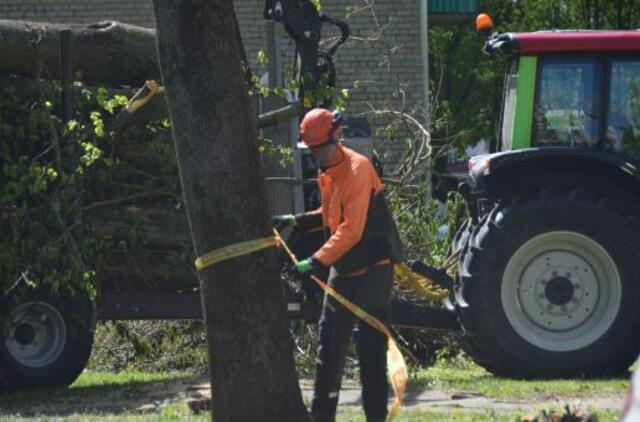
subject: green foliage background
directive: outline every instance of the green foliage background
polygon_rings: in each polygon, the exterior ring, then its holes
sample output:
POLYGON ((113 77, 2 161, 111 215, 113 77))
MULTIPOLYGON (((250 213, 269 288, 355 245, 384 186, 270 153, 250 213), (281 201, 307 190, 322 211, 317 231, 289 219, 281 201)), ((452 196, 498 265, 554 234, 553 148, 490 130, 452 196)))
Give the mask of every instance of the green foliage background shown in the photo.
POLYGON ((129 125, 125 130, 116 133, 112 126, 115 116, 127 102, 127 97, 121 93, 108 93, 106 89, 75 86, 73 95, 74 111, 73 119, 64 124, 60 118, 60 87, 57 83, 4 77, 0 86, 0 166, 2 170, 2 182, 0 186, 1 235, 0 240, 0 291, 8 291, 20 274, 25 273, 31 284, 48 286, 55 292, 63 287, 72 292, 80 290, 92 295, 96 294, 94 283, 95 271, 101 256, 131 253, 131 248, 139 247, 141 242, 135 230, 128 231, 127 235, 118 239, 102 228, 109 223, 93 217, 95 213, 113 206, 125 207, 148 200, 170 199, 179 204, 178 179, 168 121, 148 122, 129 125))
MULTIPOLYGON (((429 39, 432 92, 436 95, 433 124, 434 145, 451 143, 460 150, 471 143, 486 139, 496 148, 505 62, 501 59, 491 59, 480 53, 485 38, 475 32, 474 23, 470 20, 455 24, 435 25, 430 28, 429 39)), ((496 32, 523 32, 556 29, 634 29, 640 27, 640 2, 635 0, 599 1, 567 0, 478 0, 478 11, 490 14, 494 20, 496 32)))

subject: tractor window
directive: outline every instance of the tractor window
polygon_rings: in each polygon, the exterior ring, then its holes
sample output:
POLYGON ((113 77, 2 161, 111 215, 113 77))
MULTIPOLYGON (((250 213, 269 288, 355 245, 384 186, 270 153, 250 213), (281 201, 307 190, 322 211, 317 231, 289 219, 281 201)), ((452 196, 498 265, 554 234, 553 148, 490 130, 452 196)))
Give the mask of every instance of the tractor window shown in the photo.
POLYGON ((557 146, 588 147, 595 146, 598 139, 599 121, 598 117, 600 66, 597 62, 589 60, 554 60, 542 60, 539 76, 538 92, 534 110, 533 133, 533 146, 557 146))
POLYGON ((640 61, 629 60, 611 61, 611 72, 609 96, 607 115, 607 125, 605 133, 605 148, 613 151, 620 152, 629 157, 640 160, 640 61))
POLYGON ((511 60, 508 73, 505 81, 503 97, 503 109, 501 119, 501 124, 502 132, 501 134, 502 146, 501 150, 505 151, 510 149, 512 132, 514 123, 518 74, 518 64, 517 60, 511 60))

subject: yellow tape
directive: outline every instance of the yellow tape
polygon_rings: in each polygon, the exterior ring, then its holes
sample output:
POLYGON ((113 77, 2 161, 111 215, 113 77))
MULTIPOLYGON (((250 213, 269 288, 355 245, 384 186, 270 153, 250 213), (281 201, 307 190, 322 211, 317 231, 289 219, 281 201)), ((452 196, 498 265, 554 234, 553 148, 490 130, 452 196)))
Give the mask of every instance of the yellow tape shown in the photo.
MULTIPOLYGON (((396 397, 389 412, 387 421, 391 421, 399 414, 401 407, 408 380, 408 374, 403 356, 399 350, 388 327, 382 322, 359 307, 347 299, 330 286, 314 275, 311 275, 311 279, 323 289, 326 293, 330 295, 350 311, 387 337, 387 372, 396 397)), ((286 251, 294 263, 298 262, 296 257, 285 242, 280 236, 278 231, 274 228, 274 232, 280 243, 286 251)))
POLYGON ((125 110, 130 113, 134 113, 140 108, 144 106, 153 96, 164 91, 164 87, 160 86, 155 80, 147 80, 144 85, 134 96, 128 103, 125 107, 125 110))
POLYGON ((196 259, 195 264, 197 269, 201 270, 209 266, 225 260, 240 256, 261 250, 269 247, 278 245, 280 240, 280 236, 272 236, 270 237, 252 240, 241 242, 217 249, 206 254, 196 259))
POLYGON ((405 264, 398 263, 394 266, 397 283, 421 295, 425 296, 428 300, 435 301, 441 300, 449 295, 449 291, 446 289, 436 287, 435 283, 429 278, 411 271, 405 264))
POLYGON ((404 359, 401 353, 392 337, 388 337, 387 365, 388 375, 394 391, 395 398, 388 415, 388 421, 394 420, 400 412, 408 379, 408 375, 404 359))
POLYGON ((303 97, 303 106, 306 108, 311 108, 313 105, 313 101, 312 97, 308 94, 305 94, 303 97))

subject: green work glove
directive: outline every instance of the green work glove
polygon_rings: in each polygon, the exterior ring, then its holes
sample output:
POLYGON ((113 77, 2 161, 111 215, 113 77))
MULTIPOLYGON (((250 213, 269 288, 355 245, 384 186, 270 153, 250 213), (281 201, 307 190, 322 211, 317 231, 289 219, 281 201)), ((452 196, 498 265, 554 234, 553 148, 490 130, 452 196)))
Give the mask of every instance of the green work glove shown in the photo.
POLYGON ((314 269, 314 259, 310 258, 298 262, 294 267, 298 273, 302 275, 305 274, 312 272, 314 269))

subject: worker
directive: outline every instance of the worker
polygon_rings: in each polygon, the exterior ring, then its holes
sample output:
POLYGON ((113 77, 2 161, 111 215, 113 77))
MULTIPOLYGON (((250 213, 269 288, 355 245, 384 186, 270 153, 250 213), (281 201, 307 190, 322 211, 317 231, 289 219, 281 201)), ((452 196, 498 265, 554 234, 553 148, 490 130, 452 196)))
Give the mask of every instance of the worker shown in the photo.
MULTIPOLYGON (((318 168, 318 185, 321 195, 320 209, 294 217, 295 224, 306 230, 324 226, 326 242, 311 256, 295 265, 300 275, 330 267, 328 284, 349 300, 384 323, 389 323, 390 296, 393 280, 393 263, 404 259, 402 247, 383 192, 383 186, 370 160, 346 147, 340 140, 342 119, 340 113, 317 107, 306 114, 300 125, 301 140, 310 149, 318 168)), ((356 316, 325 293, 319 325, 319 348, 311 412, 315 422, 334 421, 338 402, 346 354, 356 316)), ((368 422, 385 421, 387 414, 386 339, 384 335, 359 318, 356 335, 356 347, 360 368, 363 406, 368 422)))

